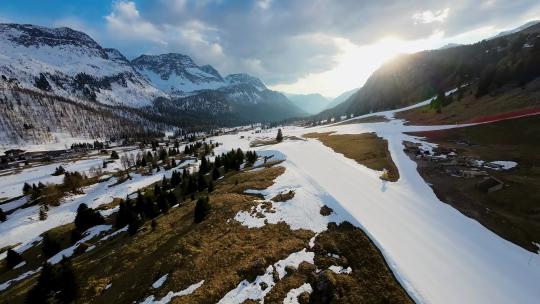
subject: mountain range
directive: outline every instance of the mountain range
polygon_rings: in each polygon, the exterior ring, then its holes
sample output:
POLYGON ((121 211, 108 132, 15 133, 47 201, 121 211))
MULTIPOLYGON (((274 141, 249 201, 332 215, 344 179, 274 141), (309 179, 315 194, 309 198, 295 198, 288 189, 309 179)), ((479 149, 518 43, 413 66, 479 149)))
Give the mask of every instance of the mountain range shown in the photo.
POLYGON ((94 130, 80 130, 75 126, 54 123, 41 126, 40 119, 54 116, 57 109, 40 100, 27 97, 33 95, 49 99, 56 99, 58 103, 69 101, 70 107, 80 108, 78 115, 90 115, 84 107, 92 106, 94 116, 100 113, 115 113, 125 119, 136 116, 138 120, 146 121, 145 126, 160 126, 167 128, 163 123, 169 124, 169 128, 197 128, 203 126, 234 125, 257 122, 270 122, 295 117, 306 116, 305 112, 298 108, 281 93, 268 89, 260 79, 246 74, 232 74, 224 77, 210 65, 199 66, 187 55, 173 53, 157 55, 142 55, 130 61, 120 51, 103 47, 85 33, 67 28, 49 28, 26 24, 0 24, 0 58, 1 96, 24 95, 29 104, 21 103, 21 109, 4 108, 1 122, 4 142, 10 143, 28 140, 36 141, 47 140, 53 133, 69 133, 73 136, 100 135, 94 130), (32 116, 22 116, 34 121, 27 124, 33 126, 32 130, 16 127, 20 122, 21 113, 33 107, 36 102, 41 102, 41 112, 32 116))

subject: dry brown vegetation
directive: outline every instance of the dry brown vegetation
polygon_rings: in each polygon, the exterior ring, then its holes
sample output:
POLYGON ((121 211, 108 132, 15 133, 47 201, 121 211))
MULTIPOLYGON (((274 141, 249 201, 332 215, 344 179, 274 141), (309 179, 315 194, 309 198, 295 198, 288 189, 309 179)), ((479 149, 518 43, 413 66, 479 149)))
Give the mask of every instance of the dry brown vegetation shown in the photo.
POLYGON ((326 133, 309 133, 304 135, 304 137, 311 138, 315 138, 321 141, 324 145, 329 147, 338 153, 342 153, 346 157, 352 159, 361 164, 371 169, 381 171, 384 169, 388 170, 388 181, 397 181, 399 178, 399 173, 397 168, 394 163, 388 150, 388 144, 386 140, 379 137, 374 133, 355 134, 333 135, 331 131, 326 133))
POLYGON ((271 200, 275 202, 283 202, 289 200, 293 198, 295 194, 295 191, 293 190, 288 190, 290 191, 282 192, 274 196, 271 200))
MULTIPOLYGON (((215 303, 244 279, 252 280, 265 271, 266 267, 308 246, 309 240, 314 236, 314 232, 303 230, 291 230, 286 223, 268 224, 258 229, 250 229, 233 220, 239 210, 249 210, 257 204, 252 195, 243 194, 244 189, 263 189, 271 185, 276 177, 283 173, 285 168, 277 166, 253 172, 230 173, 217 183, 215 189, 210 195, 211 212, 201 224, 193 224, 193 212, 196 201, 187 201, 156 218, 157 228, 151 229, 149 220, 136 235, 130 236, 124 233, 101 243, 93 250, 73 257, 73 264, 80 288, 77 303, 128 303, 139 302, 151 294, 160 299, 171 291, 179 291, 202 280, 205 284, 190 295, 173 298, 172 303, 215 303), (169 277, 161 288, 153 289, 151 283, 167 273, 169 277)), ((330 225, 330 230, 319 235, 314 248, 317 266, 304 263, 297 269, 288 268, 286 275, 265 298, 265 303, 282 303, 288 291, 308 282, 316 286, 317 294, 310 298, 306 293, 301 298, 312 303, 320 303, 320 296, 330 297, 338 303, 381 302, 410 303, 406 293, 392 276, 378 251, 361 231, 349 224, 330 225), (327 255, 330 251, 343 257, 331 263, 353 267, 353 274, 336 274, 325 272, 332 278, 330 286, 315 271, 316 267, 328 267, 327 255)), ((10 303, 22 303, 27 292, 36 281, 36 275, 9 288, 1 297, 10 303)), ((73 224, 55 228, 51 233, 64 244, 73 224)), ((36 255, 39 250, 37 246, 24 253, 36 255)), ((39 265, 32 265, 32 270, 39 265)))
POLYGON ((540 78, 527 84, 526 88, 500 88, 487 95, 480 98, 475 98, 476 86, 463 88, 463 98, 459 99, 455 95, 452 103, 442 108, 442 112, 438 113, 428 105, 423 107, 418 108, 396 113, 397 118, 404 119, 413 125, 431 125, 446 124, 465 123, 482 116, 511 112, 519 110, 540 107, 540 78))

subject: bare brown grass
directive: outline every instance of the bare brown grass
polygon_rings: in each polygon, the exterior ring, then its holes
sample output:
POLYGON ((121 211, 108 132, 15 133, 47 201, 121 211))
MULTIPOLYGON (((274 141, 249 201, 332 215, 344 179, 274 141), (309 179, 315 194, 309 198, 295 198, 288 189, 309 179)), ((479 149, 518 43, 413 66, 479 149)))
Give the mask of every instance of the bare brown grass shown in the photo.
POLYGON ((397 168, 394 163, 388 150, 388 144, 386 140, 379 137, 374 133, 355 134, 333 135, 331 131, 326 133, 309 133, 304 135, 304 137, 311 138, 315 138, 321 141, 324 145, 329 147, 338 153, 342 153, 346 157, 352 159, 361 164, 371 169, 381 171, 385 169, 388 170, 388 181, 397 181, 399 178, 399 173, 397 168))

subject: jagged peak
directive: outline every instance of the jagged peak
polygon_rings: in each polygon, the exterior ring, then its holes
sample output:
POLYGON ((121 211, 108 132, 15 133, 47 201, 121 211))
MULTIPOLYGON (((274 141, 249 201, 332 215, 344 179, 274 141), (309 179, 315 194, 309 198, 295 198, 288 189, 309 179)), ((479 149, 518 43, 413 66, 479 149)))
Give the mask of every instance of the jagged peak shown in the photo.
POLYGON ((89 36, 81 31, 74 30, 68 27, 51 28, 28 24, 1 23, 0 26, 0 35, 5 37, 9 40, 27 47, 32 46, 38 46, 42 44, 51 46, 66 45, 73 45, 97 49, 102 49, 100 45, 89 36))
POLYGON ((248 84, 250 84, 254 86, 260 90, 264 90, 267 89, 264 83, 258 78, 245 73, 238 73, 234 74, 230 74, 225 77, 226 82, 230 85, 243 84, 243 83, 248 84))

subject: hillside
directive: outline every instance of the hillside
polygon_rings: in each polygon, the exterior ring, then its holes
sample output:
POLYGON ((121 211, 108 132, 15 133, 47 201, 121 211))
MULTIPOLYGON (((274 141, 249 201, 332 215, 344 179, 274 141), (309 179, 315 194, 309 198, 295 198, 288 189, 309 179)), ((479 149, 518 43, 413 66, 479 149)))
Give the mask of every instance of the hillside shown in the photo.
POLYGON ((452 47, 453 48, 425 51, 413 54, 400 56, 386 63, 371 75, 363 87, 345 102, 320 114, 324 116, 347 114, 363 114, 375 111, 393 109, 411 104, 431 97, 442 91, 448 91, 464 84, 476 86, 475 97, 481 101, 483 97, 489 94, 499 87, 524 87, 532 80, 540 76, 540 45, 539 41, 540 25, 536 24, 519 32, 488 40, 484 40, 475 44, 452 47))

